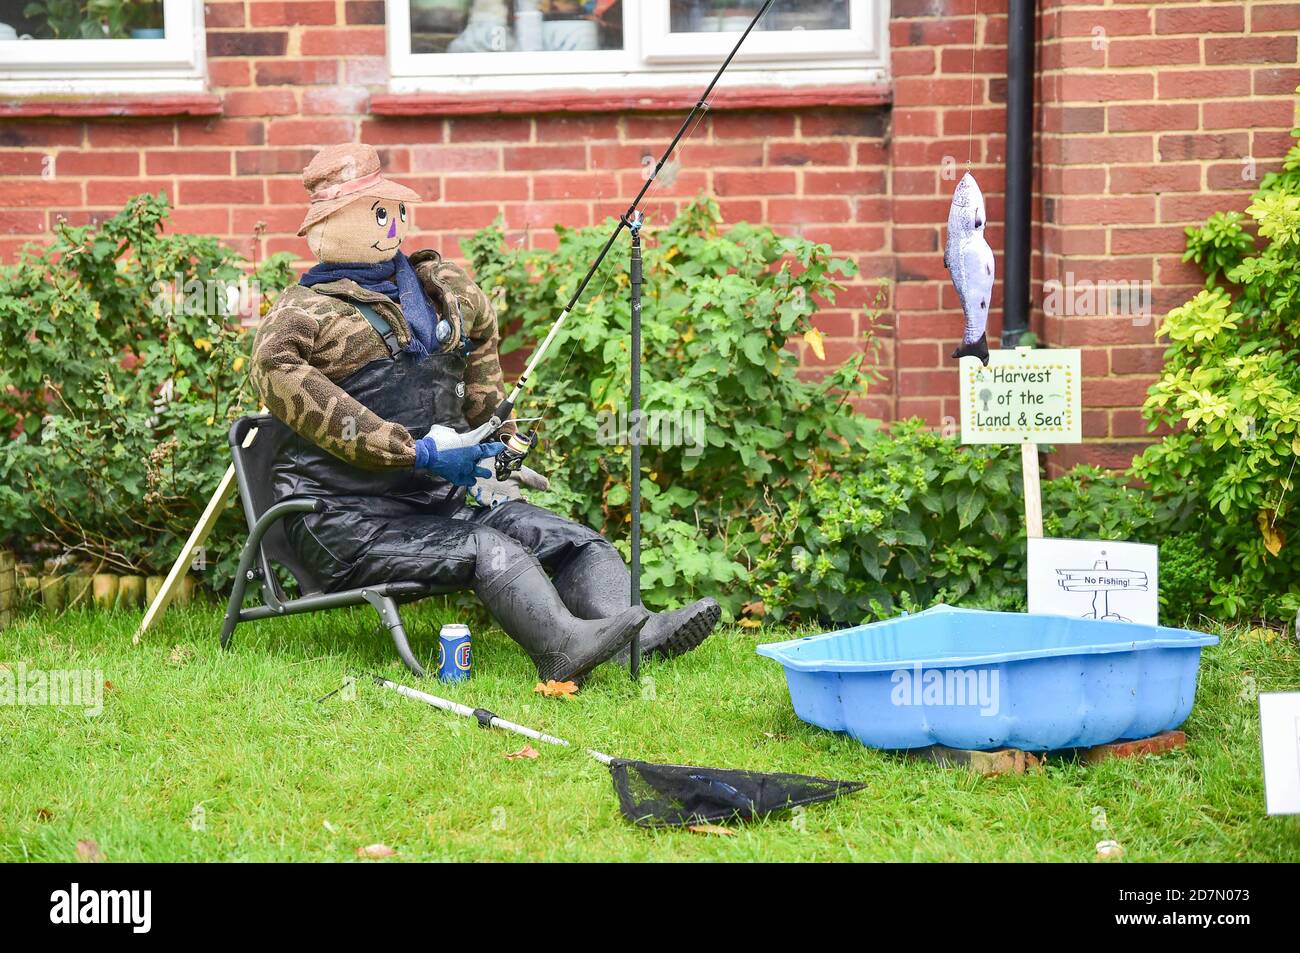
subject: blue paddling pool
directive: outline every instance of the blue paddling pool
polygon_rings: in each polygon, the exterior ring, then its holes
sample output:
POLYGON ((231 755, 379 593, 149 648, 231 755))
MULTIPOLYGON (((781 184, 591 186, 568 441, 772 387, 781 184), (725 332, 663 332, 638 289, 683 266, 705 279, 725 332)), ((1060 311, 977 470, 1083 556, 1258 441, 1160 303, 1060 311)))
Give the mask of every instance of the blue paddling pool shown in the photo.
POLYGON ((895 750, 938 744, 977 751, 1009 746, 1032 751, 1082 747, 1147 737, 1179 726, 1192 710, 1201 648, 1218 643, 1217 637, 1188 630, 1069 617, 971 610, 940 605, 916 614, 811 637, 758 646, 758 653, 782 663, 796 715, 810 724, 849 735, 868 746, 895 750))

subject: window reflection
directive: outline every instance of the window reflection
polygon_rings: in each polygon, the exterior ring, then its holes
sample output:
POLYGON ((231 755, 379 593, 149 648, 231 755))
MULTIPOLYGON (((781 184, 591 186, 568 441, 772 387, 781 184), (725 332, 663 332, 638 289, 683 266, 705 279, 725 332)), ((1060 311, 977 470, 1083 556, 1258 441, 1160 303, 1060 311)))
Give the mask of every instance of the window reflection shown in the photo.
MULTIPOLYGON (((738 32, 745 30, 764 0, 671 0, 670 15, 670 28, 672 32, 738 32)), ((781 0, 768 13, 756 29, 771 31, 817 30, 850 29, 849 0, 781 0)))
POLYGON ((0 41, 38 39, 159 39, 165 37, 163 0, 0 0, 0 41))
POLYGON ((410 0, 411 48, 413 53, 548 52, 623 50, 623 0, 410 0))

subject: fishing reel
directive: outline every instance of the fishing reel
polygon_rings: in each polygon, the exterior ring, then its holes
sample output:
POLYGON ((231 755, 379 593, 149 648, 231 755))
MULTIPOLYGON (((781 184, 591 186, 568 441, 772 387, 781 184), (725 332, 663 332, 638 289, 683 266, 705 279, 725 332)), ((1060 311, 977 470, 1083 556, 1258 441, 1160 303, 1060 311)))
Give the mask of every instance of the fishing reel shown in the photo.
POLYGON ((502 434, 500 438, 504 444, 503 449, 497 453, 495 460, 496 480, 503 482, 510 478, 511 474, 519 470, 530 452, 535 447, 538 438, 536 430, 530 430, 521 433, 516 431, 508 434, 502 434))

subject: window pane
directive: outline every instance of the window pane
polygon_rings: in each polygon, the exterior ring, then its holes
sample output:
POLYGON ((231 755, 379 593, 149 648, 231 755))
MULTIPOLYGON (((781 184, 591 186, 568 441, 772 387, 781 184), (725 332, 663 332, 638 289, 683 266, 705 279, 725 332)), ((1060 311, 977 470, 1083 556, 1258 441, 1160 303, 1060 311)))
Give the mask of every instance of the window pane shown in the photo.
POLYGON ((139 39, 162 38, 164 34, 163 0, 0 0, 0 41, 20 39, 139 39))
MULTIPOLYGON (((675 32, 737 32, 744 31, 764 0, 671 0, 670 17, 670 31, 675 32)), ((771 31, 814 30, 845 30, 850 28, 849 0, 782 0, 767 15, 756 29, 771 31)))
POLYGON ((623 0, 410 0, 411 48, 413 53, 529 52, 560 52, 623 49, 623 0))

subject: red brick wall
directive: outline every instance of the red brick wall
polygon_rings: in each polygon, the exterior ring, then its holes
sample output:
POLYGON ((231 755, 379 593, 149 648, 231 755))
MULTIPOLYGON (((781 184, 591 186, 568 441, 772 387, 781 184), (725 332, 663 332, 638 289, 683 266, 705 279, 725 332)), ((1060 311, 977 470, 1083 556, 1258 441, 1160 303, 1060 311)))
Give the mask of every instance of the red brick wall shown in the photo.
MULTIPOLYGON (((680 123, 679 113, 651 112, 390 118, 371 115, 370 97, 387 83, 382 3, 377 0, 215 1, 207 4, 209 69, 221 116, 87 119, 0 116, 0 260, 11 260, 18 244, 42 237, 59 214, 77 223, 113 212, 135 191, 165 188, 176 204, 174 228, 220 234, 245 254, 288 250, 306 258, 305 244, 294 236, 305 200, 298 173, 318 146, 341 140, 367 140, 381 149, 390 172, 422 193, 414 240, 458 255, 457 240, 503 214, 513 238, 545 245, 553 224, 584 225, 621 211, 640 183, 642 157, 658 153, 680 123)), ((1152 319, 1043 315, 1042 279, 1131 278, 1153 282, 1155 316, 1188 295, 1197 277, 1179 262, 1184 227, 1219 209, 1242 207, 1252 182, 1239 178, 1244 159, 1254 156, 1257 177, 1277 163, 1290 129, 1300 5, 1292 3, 1140 2, 1087 3, 1041 0, 1033 327, 1047 343, 1085 347, 1086 445, 1061 454, 1123 466, 1144 433, 1136 410, 1159 362, 1152 319)), ((961 317, 941 259, 941 236, 954 179, 944 169, 960 174, 968 157, 989 202, 991 245, 1001 246, 1006 0, 977 0, 894 0, 891 30, 893 105, 713 112, 682 151, 682 173, 650 206, 651 218, 704 189, 717 195, 728 218, 759 220, 821 240, 859 261, 865 276, 819 317, 831 363, 861 347, 862 311, 878 275, 896 279, 879 355, 884 381, 862 405, 883 418, 919 414, 938 424, 956 416, 956 364, 947 357, 960 332, 961 317)), ((990 339, 1000 332, 1001 288, 995 291, 990 339)), ((811 374, 819 362, 804 353, 811 374)))
MULTIPOLYGON (((1006 0, 982 0, 976 17, 976 0, 894 0, 891 27, 891 70, 893 78, 892 139, 890 158, 898 361, 897 416, 922 416, 938 426, 959 420, 957 362, 948 357, 960 338, 963 322, 960 306, 942 260, 942 247, 952 192, 968 164, 984 194, 989 221, 985 234, 996 255, 996 273, 1001 279, 1005 144, 1006 0)), ((1001 335, 1002 289, 1000 279, 994 290, 987 335, 992 343, 1001 335)))
POLYGON ((1085 434, 1094 440, 1085 448, 1061 448, 1059 463, 1084 458, 1114 467, 1125 466, 1148 432, 1137 410, 1160 364, 1163 348, 1152 343, 1161 315, 1196 293, 1204 278, 1198 269, 1181 261, 1185 226, 1199 224, 1217 210, 1244 209, 1261 176, 1278 166, 1289 145, 1300 72, 1297 63, 1300 4, 1292 2, 1123 3, 1106 6, 1045 0, 1040 26, 1041 74, 1042 249, 1044 278, 1151 282, 1152 320, 1071 315, 1046 317, 1045 337, 1054 344, 1084 347, 1085 434))

